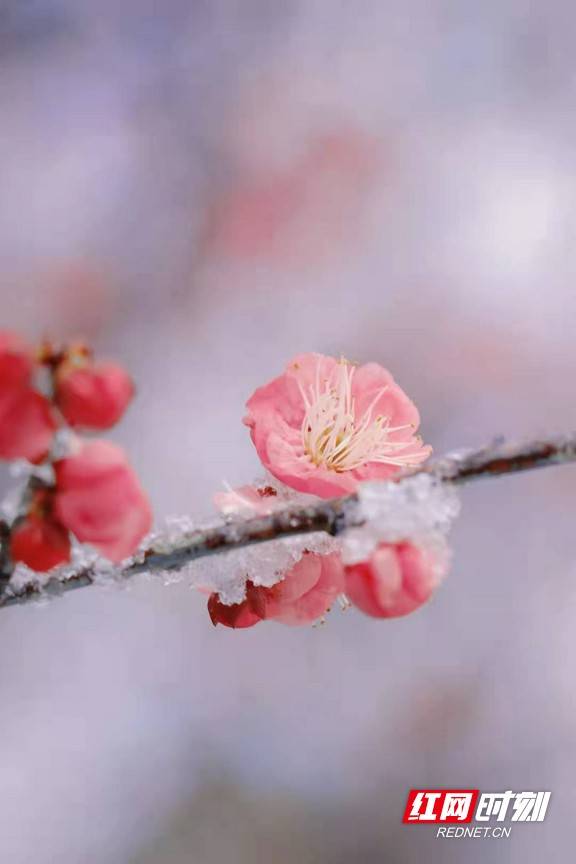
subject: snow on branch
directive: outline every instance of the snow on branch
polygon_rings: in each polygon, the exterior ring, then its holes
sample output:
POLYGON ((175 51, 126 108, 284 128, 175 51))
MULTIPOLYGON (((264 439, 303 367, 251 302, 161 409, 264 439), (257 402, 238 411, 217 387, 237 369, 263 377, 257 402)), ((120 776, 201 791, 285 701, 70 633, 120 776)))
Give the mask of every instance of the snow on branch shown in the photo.
MULTIPOLYGON (((363 555, 368 544, 439 530, 444 533, 458 510, 453 487, 481 478, 487 478, 576 461, 576 433, 561 437, 510 444, 498 440, 480 450, 454 453, 386 481, 371 481, 360 486, 359 492, 345 497, 301 503, 281 500, 272 512, 257 517, 225 519, 211 526, 196 528, 186 519, 164 533, 152 537, 137 554, 119 567, 101 558, 83 559, 56 571, 49 577, 40 577, 27 570, 4 583, 0 603, 2 608, 61 594, 74 589, 105 582, 122 582, 143 573, 171 574, 182 570, 198 559, 218 559, 218 576, 208 587, 229 593, 225 602, 238 603, 246 590, 246 573, 240 580, 226 561, 235 550, 258 550, 257 556, 236 562, 236 569, 254 568, 261 559, 263 575, 273 561, 266 553, 274 544, 276 550, 272 570, 278 567, 278 550, 285 555, 286 566, 310 549, 329 552, 332 537, 340 537, 351 561, 360 546, 363 555)), ((266 583, 266 577, 249 576, 255 584, 273 584, 280 578, 272 574, 266 583)))
POLYGON ((124 451, 109 440, 84 436, 111 430, 131 404, 134 388, 130 375, 116 363, 98 360, 84 343, 30 345, 16 333, 0 332, 0 455, 26 482, 0 505, 0 608, 42 599, 93 584, 126 584, 136 574, 158 574, 165 582, 186 579, 186 584, 208 595, 207 610, 212 622, 239 630, 270 620, 295 626, 320 621, 336 602, 353 605, 370 617, 387 618, 408 615, 427 603, 448 573, 451 554, 446 535, 459 512, 458 484, 472 479, 576 459, 576 443, 573 437, 514 446, 496 442, 479 452, 455 454, 430 464, 431 447, 420 438, 420 411, 387 369, 375 362, 359 364, 313 352, 293 356, 282 373, 256 389, 247 401, 244 422, 266 475, 265 482, 218 493, 213 500, 222 516, 208 525, 183 517, 168 521, 163 531, 151 535, 152 507, 124 451))

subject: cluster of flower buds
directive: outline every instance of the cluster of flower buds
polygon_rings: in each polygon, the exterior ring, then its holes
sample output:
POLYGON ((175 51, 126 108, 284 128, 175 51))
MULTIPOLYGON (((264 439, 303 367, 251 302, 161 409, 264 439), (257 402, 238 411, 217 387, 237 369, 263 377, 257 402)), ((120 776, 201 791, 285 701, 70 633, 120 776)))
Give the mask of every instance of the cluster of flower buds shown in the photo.
MULTIPOLYGON (((282 486, 323 499, 355 493, 363 481, 393 478, 400 470, 420 465, 432 451, 416 435, 420 420, 417 408, 385 369, 374 362, 358 367, 348 362, 317 354, 303 354, 291 360, 284 373, 256 391, 247 403, 248 413, 245 421, 263 466, 282 486)), ((235 628, 247 628, 267 618, 289 624, 302 624, 321 619, 338 596, 373 617, 396 617, 411 613, 428 600, 445 574, 445 563, 406 539, 398 543, 380 543, 367 560, 347 565, 338 553, 323 554, 306 551, 298 563, 275 585, 266 588, 247 581, 246 597, 240 604, 226 605, 215 592, 208 600, 208 610, 213 623, 235 628)), ((226 515, 249 511, 262 516, 273 511, 273 488, 246 487, 216 496, 216 504, 226 515)))
POLYGON ((42 573, 71 559, 71 534, 79 541, 89 543, 105 557, 116 563, 132 554, 151 526, 151 508, 138 480, 121 448, 107 441, 70 435, 65 453, 56 444, 56 433, 64 427, 82 434, 110 429, 123 415, 134 393, 133 381, 121 366, 111 363, 97 364, 90 350, 82 343, 56 349, 47 343, 33 348, 16 334, 0 332, 0 460, 24 459, 36 466, 46 466, 50 480, 45 479, 46 472, 32 473, 24 494, 21 507, 10 529, 10 556, 13 563, 21 562, 42 573))

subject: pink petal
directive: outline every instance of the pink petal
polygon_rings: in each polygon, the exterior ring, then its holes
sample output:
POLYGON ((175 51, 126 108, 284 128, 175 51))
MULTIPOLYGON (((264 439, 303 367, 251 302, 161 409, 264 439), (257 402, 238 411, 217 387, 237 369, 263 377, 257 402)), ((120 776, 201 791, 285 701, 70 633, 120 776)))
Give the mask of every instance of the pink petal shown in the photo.
POLYGON ((266 437, 272 431, 281 430, 285 436, 289 430, 300 433, 305 413, 305 403, 301 392, 309 393, 311 388, 315 386, 317 379, 322 381, 331 378, 337 365, 337 360, 318 354, 310 353, 298 355, 289 362, 284 373, 257 390, 247 402, 248 413, 244 421, 251 429, 254 442, 259 452, 263 445, 262 436, 266 437))
POLYGON ((60 410, 70 426, 87 429, 108 429, 120 420, 133 396, 134 386, 131 378, 121 366, 113 363, 105 363, 98 365, 90 365, 80 368, 64 368, 58 372, 55 399, 60 410))
POLYGON ((264 464, 271 473, 288 486, 299 491, 325 498, 336 497, 352 493, 357 487, 357 483, 354 479, 352 472, 345 472, 339 473, 314 465, 306 455, 298 451, 290 441, 274 432, 268 437, 264 464))
POLYGON ((314 555, 319 561, 321 566, 319 579, 312 588, 294 601, 280 604, 270 610, 273 614, 269 615, 267 605, 267 616, 289 625, 299 625, 313 622, 328 612, 336 597, 342 592, 344 584, 343 569, 340 558, 338 554, 323 555, 314 555))
POLYGON ((152 517, 150 506, 137 478, 127 461, 123 450, 107 441, 93 441, 84 445, 78 453, 55 463, 56 489, 54 508, 59 520, 82 542, 89 542, 111 561, 120 561, 132 554, 151 527, 152 517))
POLYGON ((421 550, 411 544, 405 543, 397 545, 381 544, 368 561, 346 567, 346 593, 351 602, 367 614, 376 617, 399 617, 413 612, 429 599, 439 581, 436 564, 421 550))
POLYGON ((10 554, 14 562, 22 562, 32 569, 38 572, 45 572, 70 560, 70 540, 67 530, 52 519, 30 514, 12 529, 10 541, 10 554))
MULTIPOLYGON (((247 403, 248 414, 244 421, 250 428, 252 439, 260 459, 268 471, 288 486, 299 491, 325 498, 353 493, 361 480, 390 478, 401 470, 400 466, 379 461, 366 463, 351 470, 339 472, 315 465, 305 452, 302 436, 302 426, 307 403, 318 390, 337 383, 340 361, 319 354, 309 353, 296 356, 287 366, 285 373, 257 390, 247 403)), ((414 404, 396 383, 388 371, 374 362, 354 369, 352 380, 352 391, 355 413, 358 420, 370 409, 372 418, 382 415, 388 419, 390 443, 404 443, 406 447, 398 451, 398 457, 411 456, 410 465, 418 465, 428 457, 431 448, 424 447, 415 434, 419 423, 419 414, 414 404)), ((393 457, 397 454, 393 449, 389 455, 393 457)))
POLYGON ((216 493, 213 497, 213 501, 217 509, 225 515, 232 515, 245 513, 249 515, 267 515, 273 511, 276 498, 276 494, 265 494, 255 486, 246 485, 232 490, 216 493))
POLYGON ((33 462, 43 460, 50 448, 57 425, 48 400, 43 396, 30 388, 26 387, 24 389, 12 388, 0 394, 0 458, 7 459, 23 458, 33 462))
POLYGON ((3 392, 8 388, 25 387, 28 383, 32 374, 34 364, 32 350, 19 335, 8 331, 0 331, 0 387, 3 392))
POLYGON ((262 619, 253 612, 246 600, 239 604, 226 605, 221 602, 217 593, 212 593, 209 599, 207 606, 211 620, 214 625, 220 624, 235 629, 242 629, 252 627, 262 619))
POLYGON ((390 418, 390 427, 410 425, 411 429, 395 436, 394 440, 407 440, 420 425, 420 417, 417 408, 395 381, 390 372, 383 367, 376 363, 368 363, 356 369, 352 381, 352 392, 356 402, 355 407, 357 416, 361 416, 368 409, 380 390, 385 390, 373 405, 372 415, 375 419, 379 414, 390 418))
POLYGON ((281 605, 286 604, 291 604, 317 585, 322 575, 322 565, 320 555, 305 553, 302 557, 286 575, 283 580, 270 588, 268 593, 271 602, 281 605))

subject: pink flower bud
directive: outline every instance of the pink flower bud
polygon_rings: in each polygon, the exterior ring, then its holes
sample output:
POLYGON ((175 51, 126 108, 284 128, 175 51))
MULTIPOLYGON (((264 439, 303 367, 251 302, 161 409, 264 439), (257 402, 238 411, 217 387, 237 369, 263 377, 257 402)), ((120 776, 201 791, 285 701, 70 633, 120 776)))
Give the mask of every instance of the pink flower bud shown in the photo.
POLYGON ((32 569, 39 572, 45 572, 70 560, 70 539, 66 529, 48 516, 32 513, 16 524, 11 533, 10 546, 10 554, 14 562, 22 562, 32 569))
POLYGON ((65 362, 56 374, 56 383, 55 400, 62 414, 70 426, 98 430, 108 429, 119 421, 127 407, 134 393, 134 386, 132 380, 122 367, 113 363, 76 367, 65 362))
POLYGON ((54 511, 61 523, 71 531, 79 541, 89 543, 110 560, 118 562, 132 554, 151 527, 152 517, 149 503, 134 472, 128 463, 122 449, 109 442, 98 440, 83 444, 79 452, 55 463, 56 489, 54 503, 54 511))
POLYGON ((290 625, 309 624, 319 619, 329 610, 337 595, 343 592, 344 578, 340 557, 336 554, 323 555, 305 552, 300 560, 287 572, 282 580, 271 587, 255 586, 248 580, 246 587, 246 598, 241 604, 223 605, 216 594, 212 594, 208 602, 208 611, 213 623, 235 628, 250 627, 262 620, 273 620, 290 625))
POLYGON ((33 462, 41 461, 47 453, 51 445, 53 434, 57 425, 48 400, 31 388, 31 380, 34 364, 33 352, 18 335, 8 332, 0 332, 0 458, 5 459, 25 458, 33 462))
POLYGON ((302 557, 286 575, 283 580, 271 587, 254 589, 248 596, 248 600, 254 610, 259 611, 262 618, 271 619, 290 625, 299 625, 312 623, 327 613, 338 595, 344 591, 344 576, 340 556, 336 554, 321 555, 316 553, 305 552, 302 557), (259 592, 259 598, 254 597, 255 592, 259 592))
POLYGON ((4 392, 6 388, 25 387, 29 382, 34 364, 32 351, 18 335, 11 332, 0 331, 0 391, 4 392))
POLYGON ((48 400, 28 386, 0 389, 0 458, 5 459, 25 458, 32 462, 40 462, 49 451, 57 424, 48 400))
POLYGON ((208 610, 211 620, 214 625, 221 624, 228 627, 236 629, 248 628, 253 626, 261 620, 260 616, 251 609, 249 601, 245 600, 239 604, 225 605, 220 600, 218 594, 214 593, 209 597, 208 604, 208 610))
POLYGON ((368 615, 375 617, 397 617, 409 614, 425 603, 431 596, 444 574, 442 567, 422 550, 408 543, 394 544, 381 543, 367 561, 345 567, 346 594, 352 603, 368 615))

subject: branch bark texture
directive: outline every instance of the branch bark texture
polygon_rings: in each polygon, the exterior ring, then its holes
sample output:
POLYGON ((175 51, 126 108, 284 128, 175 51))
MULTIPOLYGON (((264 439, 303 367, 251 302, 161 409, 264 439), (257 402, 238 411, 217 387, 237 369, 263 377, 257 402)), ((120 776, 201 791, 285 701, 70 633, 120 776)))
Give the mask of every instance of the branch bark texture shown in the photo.
MULTIPOLYGON (((289 506, 266 516, 231 522, 223 522, 216 526, 192 532, 172 547, 158 540, 121 569, 117 575, 122 579, 129 579, 138 574, 178 570, 197 559, 268 541, 316 532, 326 532, 336 535, 364 523, 357 495, 343 498, 316 501, 308 505, 289 506)), ((512 444, 499 440, 479 450, 455 453, 429 463, 415 471, 400 476, 391 482, 402 483, 406 477, 423 473, 435 476, 440 482, 460 485, 478 479, 512 474, 533 469, 576 462, 576 433, 560 437, 512 444)), ((85 567, 78 570, 55 575, 42 583, 32 582, 16 588, 7 583, 0 598, 0 608, 26 603, 46 594, 58 595, 77 588, 86 587, 98 581, 95 567, 85 567)))

